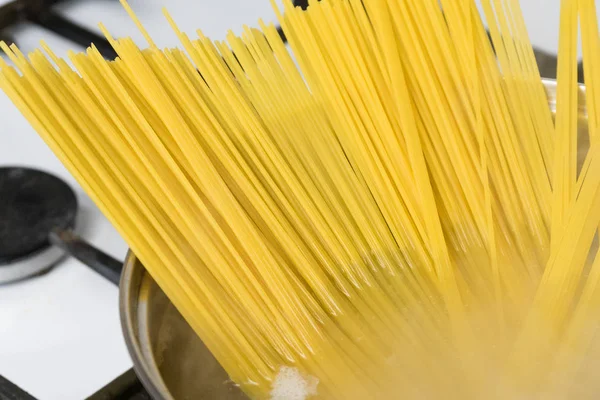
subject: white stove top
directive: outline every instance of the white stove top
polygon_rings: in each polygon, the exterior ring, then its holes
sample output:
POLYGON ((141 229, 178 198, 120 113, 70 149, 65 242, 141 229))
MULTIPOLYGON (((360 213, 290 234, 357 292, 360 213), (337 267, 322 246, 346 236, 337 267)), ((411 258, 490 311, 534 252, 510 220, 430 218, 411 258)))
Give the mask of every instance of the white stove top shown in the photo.
MULTIPOLYGON (((79 400, 88 396, 132 366, 121 333, 118 309, 118 291, 116 287, 75 260, 68 259, 46 274, 23 282, 0 287, 0 374, 41 400, 79 400)), ((0 166, 17 165, 39 168, 59 176, 69 182, 78 194, 80 205, 80 234, 90 242, 117 258, 124 258, 127 248, 125 243, 50 151, 4 94, 0 91, 0 166)), ((243 24, 254 25, 260 16, 267 22, 276 20, 267 0, 131 0, 130 4, 151 33, 159 46, 176 45, 177 41, 160 12, 165 4, 182 29, 192 35, 197 28, 202 28, 205 34, 214 39, 223 39, 227 29, 232 28, 238 33, 243 24)), ((64 14, 82 25, 93 28, 101 20, 115 36, 132 36, 142 45, 141 35, 137 32, 117 1, 99 0, 89 0, 69 3, 62 10, 64 14)), ((556 52, 559 0, 524 0, 522 5, 534 45, 543 50, 556 52)), ((77 46, 40 28, 25 27, 14 33, 23 52, 36 48, 40 39, 44 39, 60 56, 66 56, 68 49, 81 50, 77 46)))

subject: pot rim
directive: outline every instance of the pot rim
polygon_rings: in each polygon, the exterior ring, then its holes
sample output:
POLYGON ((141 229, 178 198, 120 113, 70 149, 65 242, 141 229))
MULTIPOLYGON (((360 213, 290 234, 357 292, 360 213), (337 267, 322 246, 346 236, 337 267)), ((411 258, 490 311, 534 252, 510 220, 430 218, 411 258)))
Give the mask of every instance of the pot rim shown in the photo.
POLYGON ((156 368, 151 368, 146 359, 137 334, 139 318, 137 318, 140 293, 140 289, 145 278, 148 273, 135 255, 131 249, 129 249, 124 263, 119 286, 119 305, 121 325, 122 331, 127 348, 133 363, 133 368, 137 376, 152 398, 156 400, 172 400, 170 393, 162 381, 161 376, 155 376, 153 372, 156 368))

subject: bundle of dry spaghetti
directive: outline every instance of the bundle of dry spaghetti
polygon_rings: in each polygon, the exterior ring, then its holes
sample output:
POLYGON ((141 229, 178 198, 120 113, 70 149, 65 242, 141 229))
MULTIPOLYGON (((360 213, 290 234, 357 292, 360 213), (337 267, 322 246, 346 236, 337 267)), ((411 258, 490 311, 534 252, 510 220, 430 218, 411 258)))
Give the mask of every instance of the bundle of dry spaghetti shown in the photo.
POLYGON ((557 84, 542 82, 517 0, 483 0, 481 15, 474 0, 322 0, 303 11, 287 2, 277 14, 290 46, 286 47, 273 24, 245 29, 241 37, 229 34, 226 42, 213 42, 201 34, 191 39, 165 14, 182 43, 180 48, 159 49, 124 2, 149 44, 142 50, 129 39, 114 39, 103 29, 120 57, 106 62, 93 46, 84 53, 69 55, 72 66, 45 46, 25 57, 16 47, 1 45, 13 65, 1 60, 0 85, 120 232, 154 278, 234 380, 253 398, 285 398, 277 376, 301 376, 303 395, 326 399, 419 399, 596 398, 600 393, 598 324, 600 320, 600 260, 594 240, 600 221, 600 151, 597 146, 600 123, 600 45, 594 0, 562 0, 557 84), (578 30, 581 34, 587 96, 576 82, 578 30), (545 89, 556 90, 556 105, 549 103, 545 89))

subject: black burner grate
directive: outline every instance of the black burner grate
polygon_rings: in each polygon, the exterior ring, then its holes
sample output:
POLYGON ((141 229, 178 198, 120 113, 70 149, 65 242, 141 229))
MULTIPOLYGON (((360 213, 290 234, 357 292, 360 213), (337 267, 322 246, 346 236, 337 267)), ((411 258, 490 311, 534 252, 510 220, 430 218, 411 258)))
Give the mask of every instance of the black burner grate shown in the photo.
MULTIPOLYGON (((153 400, 143 387, 132 368, 121 375, 94 394, 85 400, 153 400)), ((37 400, 32 396, 5 378, 0 375, 0 400, 37 400)))
POLYGON ((11 382, 4 378, 5 377, 0 376, 0 400, 36 400, 35 398, 15 385, 11 382))
POLYGON ((0 6, 0 39, 8 43, 16 43, 16 39, 11 36, 11 29, 22 23, 27 22, 37 25, 55 33, 83 47, 88 47, 92 42, 96 46, 101 54, 108 59, 115 59, 116 53, 107 40, 98 34, 93 32, 58 14, 53 8, 54 5, 65 0, 13 0, 4 5, 0 6))
POLYGON ((150 396, 146 391, 138 379, 133 369, 130 369, 85 400, 151 400, 150 396))

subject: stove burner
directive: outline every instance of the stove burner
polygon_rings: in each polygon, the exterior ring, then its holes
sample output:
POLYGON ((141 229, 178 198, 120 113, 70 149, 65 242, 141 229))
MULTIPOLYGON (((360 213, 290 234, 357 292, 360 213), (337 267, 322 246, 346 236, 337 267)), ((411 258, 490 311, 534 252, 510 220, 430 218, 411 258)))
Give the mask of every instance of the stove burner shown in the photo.
POLYGON ((65 182, 54 176, 38 170, 14 167, 1 167, 0 172, 0 284, 23 279, 47 270, 66 254, 71 255, 99 274, 118 286, 122 267, 122 262, 92 246, 73 232, 78 208, 77 201, 74 192, 65 182))
POLYGON ((32 169, 15 167, 2 167, 0 171, 0 283, 5 283, 26 278, 48 269, 62 257, 63 251, 49 243, 49 235, 54 230, 65 230, 74 228, 78 205, 74 192, 65 182, 54 176, 44 172, 32 169))

